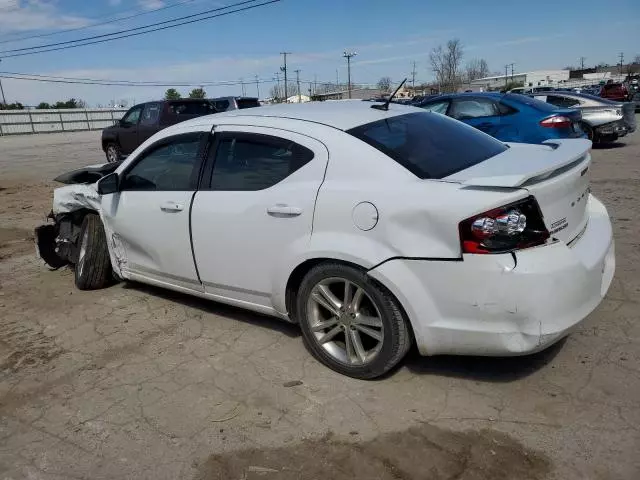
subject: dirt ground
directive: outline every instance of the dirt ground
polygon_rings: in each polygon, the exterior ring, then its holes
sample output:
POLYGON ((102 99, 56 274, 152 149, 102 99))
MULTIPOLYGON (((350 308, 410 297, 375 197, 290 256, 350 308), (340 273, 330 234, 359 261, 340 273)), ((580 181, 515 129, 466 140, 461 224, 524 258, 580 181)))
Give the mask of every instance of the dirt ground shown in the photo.
POLYGON ((67 170, 103 160, 97 132, 0 138, 0 479, 201 479, 489 479, 640 479, 640 203, 640 134, 593 153, 592 190, 605 202, 614 220, 618 269, 606 300, 568 339, 540 354, 517 358, 440 357, 424 358, 412 353, 395 372, 377 381, 359 381, 341 376, 316 363, 304 349, 297 327, 252 313, 137 284, 120 284, 97 292, 76 291, 70 270, 49 271, 34 256, 32 230, 51 209, 52 177, 67 170))

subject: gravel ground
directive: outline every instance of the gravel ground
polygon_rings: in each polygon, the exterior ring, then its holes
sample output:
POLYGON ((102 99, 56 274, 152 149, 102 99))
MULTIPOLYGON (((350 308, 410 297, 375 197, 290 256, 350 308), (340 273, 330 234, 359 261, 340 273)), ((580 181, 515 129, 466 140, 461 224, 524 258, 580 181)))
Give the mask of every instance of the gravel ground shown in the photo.
POLYGON ((640 323, 637 318, 640 299, 640 134, 593 152, 592 191, 603 200, 613 218, 617 253, 617 272, 607 298, 573 335, 543 353, 521 358, 420 357, 413 352, 396 371, 378 381, 360 381, 337 375, 314 361, 304 349, 297 327, 230 307, 140 285, 123 283, 101 291, 83 292, 74 289, 71 271, 48 271, 33 255, 32 230, 50 209, 53 176, 76 167, 103 161, 98 132, 73 133, 0 138, 0 479, 9 479, 355 479, 640 479, 640 323))

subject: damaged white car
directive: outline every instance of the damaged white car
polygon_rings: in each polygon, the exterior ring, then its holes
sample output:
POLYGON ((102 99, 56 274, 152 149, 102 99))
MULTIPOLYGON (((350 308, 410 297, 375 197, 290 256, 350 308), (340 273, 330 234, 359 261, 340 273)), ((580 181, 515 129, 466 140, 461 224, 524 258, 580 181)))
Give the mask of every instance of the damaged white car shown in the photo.
POLYGON ((278 317, 299 324, 307 347, 321 362, 342 373, 359 378, 376 378, 397 364, 414 343, 422 354, 517 355, 540 351, 568 334, 599 304, 610 286, 615 266, 611 221, 603 204, 589 193, 590 142, 586 140, 558 140, 542 145, 505 144, 456 120, 408 106, 352 101, 239 110, 195 119, 163 130, 145 142, 122 163, 79 170, 59 179, 73 184, 55 190, 52 222, 36 230, 40 255, 53 267, 72 264, 79 289, 103 288, 116 278, 152 284, 278 317))

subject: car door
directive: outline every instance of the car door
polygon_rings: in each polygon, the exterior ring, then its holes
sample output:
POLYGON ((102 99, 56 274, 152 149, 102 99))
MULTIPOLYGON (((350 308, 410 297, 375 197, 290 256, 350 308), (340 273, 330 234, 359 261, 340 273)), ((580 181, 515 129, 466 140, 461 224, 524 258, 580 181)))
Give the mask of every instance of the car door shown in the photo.
POLYGON ((451 117, 464 122, 492 136, 497 137, 500 127, 500 112, 496 102, 489 98, 473 97, 457 98, 453 100, 448 113, 451 117))
POLYGON ((144 142, 149 138, 160 130, 159 123, 160 114, 162 106, 162 103, 157 102, 146 103, 142 112, 138 127, 138 146, 144 142))
POLYGON ((119 174, 119 191, 113 194, 103 195, 102 208, 106 231, 112 232, 114 243, 121 259, 120 267, 127 278, 163 285, 201 290, 191 248, 189 211, 196 188, 208 133, 202 132, 192 132, 164 138, 150 146, 119 174))
POLYGON ((120 122, 120 130, 118 135, 121 151, 121 153, 127 155, 131 153, 139 146, 138 137, 138 128, 139 122, 144 105, 142 104, 133 107, 127 112, 120 122))
POLYGON ((284 266, 289 258, 304 249, 310 240, 316 195, 323 181, 329 155, 324 144, 309 137, 288 131, 255 127, 227 126, 223 128, 216 127, 204 172, 205 185, 195 196, 192 211, 192 229, 194 253, 205 292, 214 298, 251 306, 268 313, 273 311, 276 272, 284 266))

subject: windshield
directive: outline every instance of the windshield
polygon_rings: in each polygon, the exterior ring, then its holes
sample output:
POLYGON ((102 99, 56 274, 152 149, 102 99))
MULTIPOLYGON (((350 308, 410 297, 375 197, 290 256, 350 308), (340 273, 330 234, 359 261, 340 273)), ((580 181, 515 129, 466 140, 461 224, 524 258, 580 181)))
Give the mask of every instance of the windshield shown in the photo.
POLYGON ((552 112, 558 109, 558 107, 534 98, 516 93, 517 94, 506 94, 503 98, 506 100, 512 100, 516 102, 523 103, 527 105, 543 112, 552 112))
POLYGON ((428 112, 418 112, 384 119, 357 127, 346 132, 384 153, 422 179, 440 179, 470 167, 505 151, 508 147, 497 140, 465 124, 441 115, 428 112))

